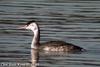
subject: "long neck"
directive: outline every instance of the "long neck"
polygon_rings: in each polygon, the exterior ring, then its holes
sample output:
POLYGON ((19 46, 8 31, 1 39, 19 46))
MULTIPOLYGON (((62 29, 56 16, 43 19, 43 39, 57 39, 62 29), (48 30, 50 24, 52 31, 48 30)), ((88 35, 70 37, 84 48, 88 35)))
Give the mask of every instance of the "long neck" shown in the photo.
POLYGON ((34 31, 34 36, 32 41, 31 48, 37 49, 39 45, 40 35, 39 27, 38 29, 34 31))

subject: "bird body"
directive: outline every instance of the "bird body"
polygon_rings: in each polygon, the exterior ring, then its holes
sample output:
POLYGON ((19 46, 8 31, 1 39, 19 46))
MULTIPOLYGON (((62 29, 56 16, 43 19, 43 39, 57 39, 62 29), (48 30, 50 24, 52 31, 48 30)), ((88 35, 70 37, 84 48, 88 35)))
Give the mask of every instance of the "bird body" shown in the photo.
POLYGON ((80 47, 72 44, 71 43, 67 43, 63 41, 50 41, 48 42, 47 42, 40 44, 39 49, 43 51, 60 51, 69 52, 73 52, 82 51, 83 48, 80 47))

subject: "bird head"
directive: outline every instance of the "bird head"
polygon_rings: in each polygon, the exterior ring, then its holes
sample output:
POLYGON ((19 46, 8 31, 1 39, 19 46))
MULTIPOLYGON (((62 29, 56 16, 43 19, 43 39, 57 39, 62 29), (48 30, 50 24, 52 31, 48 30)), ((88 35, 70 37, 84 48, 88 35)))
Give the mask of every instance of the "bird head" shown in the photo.
POLYGON ((22 29, 26 29, 34 31, 33 32, 38 30, 38 26, 36 22, 34 21, 30 21, 25 25, 20 28, 22 29))

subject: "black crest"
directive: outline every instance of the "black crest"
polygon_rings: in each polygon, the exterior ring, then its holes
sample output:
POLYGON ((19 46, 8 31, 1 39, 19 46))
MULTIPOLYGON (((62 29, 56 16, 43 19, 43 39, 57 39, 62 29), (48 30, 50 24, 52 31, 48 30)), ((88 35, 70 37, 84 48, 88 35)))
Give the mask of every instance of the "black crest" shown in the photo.
POLYGON ((34 20, 30 21, 26 24, 27 26, 31 24, 32 23, 36 22, 37 21, 34 20))

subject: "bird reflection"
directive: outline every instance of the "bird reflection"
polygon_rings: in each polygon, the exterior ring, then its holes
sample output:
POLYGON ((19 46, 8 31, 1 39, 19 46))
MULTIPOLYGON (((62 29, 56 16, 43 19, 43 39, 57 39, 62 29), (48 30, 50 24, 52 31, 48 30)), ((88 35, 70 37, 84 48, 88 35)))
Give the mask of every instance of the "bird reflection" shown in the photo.
POLYGON ((31 67, 37 67, 38 62, 39 58, 39 53, 37 49, 31 49, 31 67))
MULTIPOLYGON (((39 62, 39 56, 45 57, 47 56, 51 57, 49 56, 69 56, 70 53, 71 55, 71 53, 65 52, 42 52, 37 49, 32 48, 31 51, 31 67, 37 67, 39 63, 38 60, 39 62)), ((73 51, 72 53, 73 54, 73 51)), ((76 53, 75 52, 75 54, 76 54, 76 53)))

